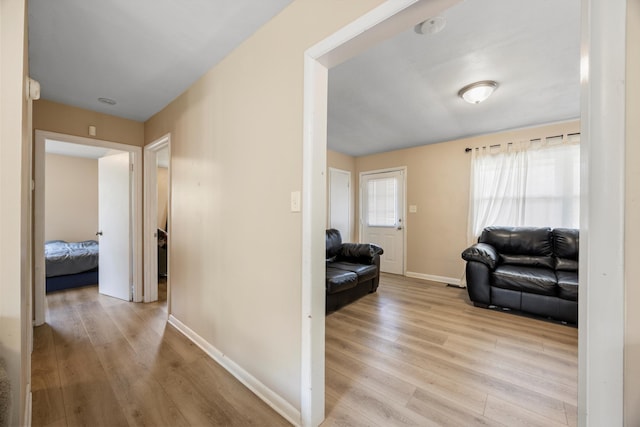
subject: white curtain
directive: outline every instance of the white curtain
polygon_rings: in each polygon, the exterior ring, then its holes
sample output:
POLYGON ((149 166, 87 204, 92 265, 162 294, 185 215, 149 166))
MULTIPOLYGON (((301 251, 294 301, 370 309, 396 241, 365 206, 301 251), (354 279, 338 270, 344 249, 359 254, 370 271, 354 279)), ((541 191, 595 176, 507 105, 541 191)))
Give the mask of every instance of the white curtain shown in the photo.
POLYGON ((468 244, 475 243, 484 228, 491 225, 516 226, 541 226, 579 228, 579 170, 580 166, 578 138, 573 137, 571 142, 558 143, 551 139, 542 143, 540 140, 508 145, 497 150, 486 148, 472 150, 468 237, 468 244))

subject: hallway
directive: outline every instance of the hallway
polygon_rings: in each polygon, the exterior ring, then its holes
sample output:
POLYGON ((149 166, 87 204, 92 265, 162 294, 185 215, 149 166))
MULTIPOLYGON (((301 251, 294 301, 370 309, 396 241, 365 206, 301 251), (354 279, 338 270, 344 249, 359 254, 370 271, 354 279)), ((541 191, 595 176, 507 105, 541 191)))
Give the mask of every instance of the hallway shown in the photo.
POLYGON ((147 304, 129 303, 98 294, 96 286, 57 292, 46 296, 46 324, 34 329, 34 346, 32 361, 33 426, 123 426, 146 425, 160 426, 217 425, 289 425, 286 421, 191 342, 167 323, 166 285, 159 288, 160 302, 147 304))

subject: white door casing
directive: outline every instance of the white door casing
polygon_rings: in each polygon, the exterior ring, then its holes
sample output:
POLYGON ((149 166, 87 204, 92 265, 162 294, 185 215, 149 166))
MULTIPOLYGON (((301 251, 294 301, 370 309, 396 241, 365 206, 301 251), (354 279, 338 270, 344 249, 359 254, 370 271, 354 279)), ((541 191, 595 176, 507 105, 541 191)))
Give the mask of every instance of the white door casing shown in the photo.
POLYGON ((381 271, 394 274, 404 274, 404 258, 405 214, 404 210, 405 190, 405 169, 396 169, 392 170, 366 172, 360 173, 361 215, 361 242, 378 244, 385 252, 381 257, 381 271))
POLYGON ((329 226, 340 231, 343 242, 352 242, 351 221, 351 200, 352 196, 351 187, 351 172, 334 168, 329 168, 329 226))
POLYGON ((129 152, 131 156, 134 168, 132 180, 133 196, 131 207, 132 226, 131 230, 133 251, 131 261, 133 277, 133 301, 138 302, 142 301, 142 273, 143 269, 142 244, 142 148, 135 146, 109 141, 83 137, 35 129, 34 158, 34 168, 33 172, 34 180, 34 260, 35 274, 34 278, 35 324, 40 325, 44 323, 45 317, 45 270, 44 247, 45 236, 44 227, 45 209, 44 205, 45 181, 45 146, 47 140, 60 141, 82 145, 129 152))
POLYGON ((128 301, 132 300, 132 274, 130 261, 132 252, 130 207, 131 197, 131 188, 130 177, 131 171, 130 154, 126 152, 103 157, 99 159, 99 242, 100 246, 99 267, 99 292, 106 295, 128 301))
MULTIPOLYGON (((167 134, 144 148, 144 223, 144 263, 145 267, 144 282, 144 302, 150 302, 157 301, 158 297, 158 249, 156 236, 158 224, 158 184, 157 174, 158 158, 158 152, 164 149, 170 150, 170 135, 167 134)), ((170 238, 167 243, 167 253, 169 258, 170 254, 169 248, 170 243, 170 238)), ((170 189, 170 155, 169 158, 169 173, 168 186, 170 189)), ((170 206, 170 193, 167 198, 168 202, 167 205, 170 206)), ((170 221, 169 208, 167 214, 167 220, 170 221)), ((167 297, 168 299, 170 294, 168 291, 167 297)), ((170 307, 170 300, 168 304, 170 307)))

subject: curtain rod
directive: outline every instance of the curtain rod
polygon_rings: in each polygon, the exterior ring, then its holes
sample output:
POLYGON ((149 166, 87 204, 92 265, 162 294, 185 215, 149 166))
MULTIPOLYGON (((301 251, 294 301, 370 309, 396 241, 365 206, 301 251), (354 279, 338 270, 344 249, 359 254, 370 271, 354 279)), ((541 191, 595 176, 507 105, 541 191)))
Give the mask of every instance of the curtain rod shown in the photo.
MULTIPOLYGON (((580 135, 580 132, 574 132, 572 133, 567 133, 567 137, 571 137, 573 136, 580 135)), ((545 139, 551 139, 560 137, 561 139, 564 135, 554 135, 556 136, 545 137, 545 139)), ((473 150, 474 149, 468 147, 464 149, 465 153, 467 153, 473 150)), ((502 146, 500 145, 502 144, 493 144, 495 145, 490 145, 489 148, 502 146)), ((531 139, 530 142, 532 142, 540 139, 541 138, 537 138, 535 139, 531 139)), ((512 142, 510 142, 506 144, 512 144, 512 142)), ((475 147, 478 148, 482 148, 480 147, 475 147)))

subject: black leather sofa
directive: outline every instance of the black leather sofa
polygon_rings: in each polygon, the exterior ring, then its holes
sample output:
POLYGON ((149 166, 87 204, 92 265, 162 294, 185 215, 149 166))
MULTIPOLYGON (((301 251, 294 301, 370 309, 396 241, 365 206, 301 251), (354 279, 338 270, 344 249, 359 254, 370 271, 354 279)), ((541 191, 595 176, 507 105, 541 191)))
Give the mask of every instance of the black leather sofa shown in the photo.
POLYGON ((575 324, 578 320, 578 274, 579 230, 562 228, 505 227, 493 226, 484 229, 477 243, 463 251, 462 258, 467 261, 466 268, 467 288, 469 296, 474 305, 486 308, 493 306, 512 309, 575 324))
POLYGON ((326 232, 326 313, 331 312, 365 295, 376 291, 379 283, 380 275, 380 255, 384 253, 381 247, 372 244, 343 243, 339 230, 329 228, 326 232))

